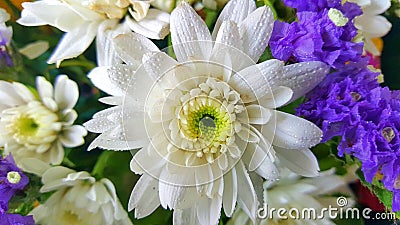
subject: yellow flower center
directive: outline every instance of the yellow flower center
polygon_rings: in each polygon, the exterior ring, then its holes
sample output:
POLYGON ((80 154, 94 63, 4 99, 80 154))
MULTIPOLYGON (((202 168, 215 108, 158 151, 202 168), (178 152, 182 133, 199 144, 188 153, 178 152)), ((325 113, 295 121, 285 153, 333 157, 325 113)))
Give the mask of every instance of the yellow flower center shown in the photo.
MULTIPOLYGON (((5 130, 2 132, 5 139, 12 139, 18 143, 33 150, 37 150, 38 145, 43 145, 43 148, 48 148, 47 144, 55 140, 63 125, 59 122, 59 118, 57 114, 51 111, 39 102, 31 102, 29 104, 17 107, 7 109, 2 112, 3 114, 1 121, 4 125, 5 130)), ((43 152, 45 149, 41 149, 43 152)))
MULTIPOLYGON (((185 139, 195 144, 192 146, 187 146, 186 150, 193 151, 198 151, 196 156, 201 157, 205 153, 217 153, 220 146, 224 146, 232 134, 231 116, 224 105, 217 100, 206 96, 201 96, 188 100, 182 107, 179 114, 179 126, 185 139)), ((221 149, 222 151, 226 151, 221 149)))

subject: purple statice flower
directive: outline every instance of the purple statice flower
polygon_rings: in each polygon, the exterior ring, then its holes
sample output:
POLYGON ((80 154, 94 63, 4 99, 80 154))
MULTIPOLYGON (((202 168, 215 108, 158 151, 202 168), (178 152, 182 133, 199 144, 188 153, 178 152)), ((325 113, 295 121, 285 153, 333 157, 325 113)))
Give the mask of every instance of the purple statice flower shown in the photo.
POLYGON ((8 44, 0 31, 0 68, 4 66, 13 66, 12 60, 9 54, 8 55, 7 47, 8 49, 8 44))
POLYGON ((274 57, 281 60, 294 62, 315 61, 322 61, 335 68, 343 67, 348 61, 359 61, 362 55, 363 43, 356 43, 352 42, 353 38, 357 35, 357 30, 352 22, 355 16, 361 15, 362 11, 355 3, 346 3, 342 6, 341 1, 329 1, 325 0, 311 1, 304 0, 302 1, 285 1, 289 6, 298 7, 297 21, 290 24, 285 22, 276 21, 270 42, 271 51, 274 57), (338 26, 330 19, 329 15, 330 9, 334 9, 349 20, 345 25, 338 26))
POLYGON ((13 65, 12 60, 9 54, 8 53, 7 49, 9 46, 11 40, 12 34, 12 28, 6 25, 5 23, 10 17, 5 10, 0 8, 0 68, 4 66, 11 66, 13 65))
POLYGON ((377 79, 378 73, 371 72, 367 67, 367 59, 363 58, 359 63, 350 63, 336 72, 329 75, 322 83, 306 96, 307 101, 299 106, 296 114, 302 116, 320 126, 324 134, 322 142, 325 142, 336 136, 342 137, 338 147, 338 155, 342 157, 344 153, 351 154, 360 160, 362 164, 362 170, 368 182, 371 182, 378 172, 383 175, 382 183, 386 188, 394 193, 393 204, 392 210, 396 211, 400 210, 400 162, 400 91, 390 91, 387 87, 383 88, 379 86, 377 79))
MULTIPOLYGON (((28 177, 22 173, 20 169, 17 167, 11 154, 4 158, 0 155, 0 203, 3 207, 7 205, 9 201, 16 192, 23 190, 29 181, 28 177)), ((2 209, 5 211, 8 209, 2 209)))
POLYGON ((24 216, 17 214, 0 214, 0 225, 34 225, 34 221, 33 216, 24 216))

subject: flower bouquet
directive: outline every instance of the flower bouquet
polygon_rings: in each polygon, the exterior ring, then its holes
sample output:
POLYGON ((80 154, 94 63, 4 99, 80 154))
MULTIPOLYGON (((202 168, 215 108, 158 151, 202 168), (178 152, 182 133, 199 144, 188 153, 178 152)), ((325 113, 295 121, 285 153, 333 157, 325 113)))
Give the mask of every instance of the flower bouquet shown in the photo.
POLYGON ((0 224, 89 225, 171 224, 175 225, 310 224, 394 224, 400 217, 400 91, 400 81, 396 73, 400 55, 398 50, 400 2, 387 0, 205 0, 201 1, 149 0, 46 0, 28 1, 4 0, 0 7, 0 224))

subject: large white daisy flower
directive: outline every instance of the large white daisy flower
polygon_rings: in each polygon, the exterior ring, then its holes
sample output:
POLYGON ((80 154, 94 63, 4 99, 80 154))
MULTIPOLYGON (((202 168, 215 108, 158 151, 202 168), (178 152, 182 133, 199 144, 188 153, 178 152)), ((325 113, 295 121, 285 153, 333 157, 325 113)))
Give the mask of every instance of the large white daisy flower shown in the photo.
MULTIPOLYGON (((339 208, 338 203, 338 197, 328 196, 338 191, 344 191, 346 195, 352 192, 346 186, 345 178, 334 174, 333 170, 322 172, 319 176, 312 178, 303 178, 285 168, 280 167, 280 180, 275 182, 265 182, 264 187, 264 201, 268 203, 268 207, 260 208, 258 213, 260 218, 258 225, 335 225, 334 221, 327 214, 322 218, 313 218, 314 214, 310 213, 301 218, 302 213, 306 209, 315 210, 316 215, 320 216, 323 209, 326 209, 330 207, 339 208), (287 213, 276 213, 280 209, 285 209, 287 213), (287 212, 291 212, 290 216, 287 212)), ((250 225, 252 223, 248 216, 241 210, 237 210, 234 214, 232 218, 227 224, 230 225, 250 225)), ((344 199, 340 196, 339 201, 347 201, 346 207, 351 207, 355 201, 351 198, 344 199)))
POLYGON ((34 2, 26 2, 22 4, 24 8, 18 23, 27 26, 51 25, 66 33, 48 62, 60 64, 62 60, 75 57, 83 53, 89 46, 96 36, 96 34, 104 36, 105 30, 122 30, 121 33, 126 32, 128 27, 135 32, 139 33, 153 39, 163 39, 169 32, 169 14, 156 9, 150 9, 150 1, 130 0, 42 0, 34 2), (118 25, 121 18, 125 21, 123 25, 118 25))
POLYGON ((220 15, 212 36, 204 22, 187 3, 182 3, 171 13, 171 32, 174 52, 177 60, 160 51, 151 41, 137 34, 126 34, 115 37, 115 49, 126 64, 95 68, 89 76, 96 86, 112 96, 100 100, 115 107, 97 113, 85 126, 92 132, 101 133, 91 144, 89 148, 97 147, 116 150, 140 149, 131 161, 131 170, 142 175, 131 195, 129 210, 135 209, 135 217, 140 218, 150 215, 160 204, 165 208, 174 209, 174 224, 217 224, 222 206, 227 216, 231 216, 237 203, 254 220, 258 202, 254 186, 261 183, 260 176, 266 179, 276 179, 277 172, 273 162, 276 156, 290 168, 303 175, 314 176, 318 174, 318 163, 309 148, 320 142, 322 131, 309 121, 274 109, 303 95, 321 81, 330 68, 321 62, 309 62, 285 66, 281 61, 271 60, 255 65, 267 46, 274 23, 273 14, 268 7, 257 8, 252 0, 234 0, 229 2, 220 15), (255 171, 260 175, 251 180, 248 171, 255 171))
POLYGON ((391 4, 390 0, 349 0, 352 2, 356 3, 362 8, 363 14, 355 18, 354 22, 357 29, 361 31, 364 38, 365 49, 372 54, 378 56, 381 54, 377 47, 374 44, 372 40, 373 38, 377 38, 385 36, 391 29, 392 25, 386 18, 380 15, 390 8, 391 4))
POLYGON ((33 216, 36 223, 45 225, 132 225, 127 213, 118 199, 114 185, 109 179, 104 178, 98 181, 88 173, 84 171, 78 172, 62 166, 51 167, 37 159, 27 158, 22 161, 22 168, 26 171, 41 176, 43 185, 40 190, 41 193, 55 192, 43 203, 28 213, 33 216))
POLYGON ((17 82, 12 83, 0 80, 0 146, 4 148, 5 154, 12 153, 17 163, 23 158, 28 157, 33 157, 52 164, 58 164, 62 162, 64 155, 64 147, 75 147, 84 143, 83 137, 87 132, 82 126, 73 124, 77 117, 77 113, 73 109, 78 99, 79 93, 77 84, 64 75, 60 75, 56 79, 54 88, 44 77, 37 77, 37 92, 17 82))

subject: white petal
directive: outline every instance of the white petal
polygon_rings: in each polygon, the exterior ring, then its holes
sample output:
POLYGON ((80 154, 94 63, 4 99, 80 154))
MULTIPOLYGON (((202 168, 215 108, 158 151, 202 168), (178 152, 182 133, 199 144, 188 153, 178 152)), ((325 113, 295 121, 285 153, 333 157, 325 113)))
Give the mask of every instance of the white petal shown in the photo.
POLYGON ((87 49, 94 39, 96 35, 98 26, 99 26, 99 22, 86 22, 80 26, 70 31, 64 35, 50 58, 47 62, 50 64, 55 63, 60 64, 62 60, 73 58, 78 56, 84 52, 87 49))
POLYGON ((84 123, 84 127, 89 131, 95 133, 103 133, 112 129, 116 127, 118 125, 113 122, 103 117, 101 118, 94 118, 84 123))
MULTIPOLYGON (((178 64, 177 61, 172 58, 165 53, 163 52, 152 52, 144 55, 143 60, 143 65, 145 69, 148 73, 150 77, 154 79, 154 81, 158 81, 159 79, 163 79, 163 82, 160 84, 163 85, 162 83, 167 82, 169 77, 167 72, 171 71, 178 64), (162 78, 164 77, 165 79, 162 78)), ((171 87, 171 89, 176 88, 176 85, 175 87, 171 87)))
MULTIPOLYGON (((150 174, 154 176, 159 176, 159 171, 165 164, 165 159, 161 157, 160 156, 160 155, 156 153, 154 157, 149 155, 147 149, 141 149, 135 154, 130 163, 130 167, 131 171, 137 174, 141 174, 146 173, 150 174)), ((151 151, 155 151, 154 148, 151 148, 151 151)))
POLYGON ((181 200, 185 193, 185 188, 174 182, 171 180, 177 179, 179 175, 174 174, 170 174, 167 170, 163 170, 161 173, 159 184, 159 196, 161 205, 166 209, 168 208, 173 209, 175 209, 179 204, 181 200))
POLYGON ((170 30, 169 23, 169 19, 170 15, 167 13, 157 9, 151 8, 146 17, 139 21, 136 21, 129 17, 125 17, 126 23, 133 31, 146 37, 152 39, 164 39, 168 35, 170 30))
POLYGON ((268 45, 269 40, 272 32, 274 21, 274 17, 273 13, 269 7, 265 6, 259 8, 253 12, 243 21, 239 25, 239 29, 243 42, 243 48, 244 52, 248 54, 256 63, 265 50, 268 45))
POLYGON ((213 197, 215 198, 210 199, 206 197, 201 198, 197 203, 196 207, 197 209, 197 215, 199 222, 200 225, 217 225, 219 220, 221 207, 222 203, 222 198, 219 196, 213 197))
POLYGON ((140 219, 145 217, 151 214, 160 204, 158 193, 158 181, 149 175, 145 174, 138 180, 131 194, 130 199, 128 205, 128 211, 135 209, 135 218, 140 219))
POLYGON ((269 79, 270 74, 277 76, 281 75, 283 70, 283 62, 278 60, 269 60, 259 64, 248 67, 237 73, 233 75, 229 81, 229 83, 233 88, 239 92, 241 96, 241 100, 246 103, 255 101, 261 98, 272 91, 271 89, 272 85, 269 79))
POLYGON ((190 207, 192 208, 184 209, 175 209, 173 213, 173 224, 176 225, 195 225, 199 224, 197 217, 196 208, 197 207, 190 207))
POLYGON ((269 157, 266 157, 262 163, 257 167, 255 171, 258 174, 265 179, 273 181, 278 179, 279 178, 279 174, 278 170, 275 165, 271 160, 269 157))
POLYGON ((12 83, 0 80, 0 104, 3 104, 7 106, 15 106, 25 104, 25 102, 20 96, 12 83))
POLYGON ((38 26, 47 24, 56 27, 64 32, 68 32, 84 23, 84 19, 78 14, 72 9, 74 8, 69 7, 67 3, 63 3, 58 1, 51 1, 53 2, 45 1, 38 1, 36 2, 25 2, 22 4, 23 8, 21 19, 18 20, 18 24, 19 23, 26 26, 38 26))
MULTIPOLYGON (((242 126, 242 128, 237 134, 241 139, 242 140, 246 142, 256 143, 260 141, 260 137, 250 129, 247 127, 242 126)), ((250 124, 249 126, 251 126, 250 124)))
POLYGON ((257 198, 253 185, 242 161, 239 161, 235 168, 236 168, 238 185, 238 203, 240 207, 250 218, 253 222, 254 223, 256 218, 257 198))
POLYGON ((19 49, 19 52, 31 60, 36 58, 38 57, 47 51, 49 47, 49 43, 47 41, 43 41, 39 40, 32 43, 28 44, 22 48, 19 49))
MULTIPOLYGON (((255 147, 254 151, 251 151, 251 157, 249 163, 248 167, 249 171, 253 171, 261 165, 265 159, 269 157, 268 156, 266 152, 257 144, 253 144, 255 145, 255 147)), ((246 150, 245 154, 248 154, 250 151, 246 150)), ((272 146, 269 147, 272 148, 272 146)), ((269 151, 269 149, 266 150, 269 151)))
POLYGON ((115 97, 116 96, 108 96, 110 97, 105 97, 98 99, 98 101, 103 103, 106 104, 115 106, 120 105, 122 105, 124 100, 123 97, 119 96, 115 97))
MULTIPOLYGON (((210 60, 226 66, 230 68, 234 71, 239 71, 249 66, 254 64, 253 60, 244 53, 242 49, 242 40, 239 33, 239 29, 236 23, 228 20, 223 22, 219 30, 210 60)), ((223 80, 230 80, 227 78, 223 80)))
POLYGON ((326 173, 322 171, 316 179, 304 179, 303 182, 310 184, 316 187, 317 187, 317 191, 312 194, 314 195, 320 195, 324 194, 329 193, 342 186, 346 185, 344 178, 333 174, 334 175, 326 175, 326 173))
POLYGON ((37 175, 40 177, 51 167, 49 164, 42 161, 36 158, 22 158, 19 163, 18 165, 23 171, 37 175))
POLYGON ((55 167, 50 168, 43 174, 42 178, 42 182, 43 184, 47 184, 49 182, 53 181, 57 179, 61 179, 65 178, 68 174, 77 172, 73 170, 65 167, 57 166, 55 167))
POLYGON ((391 4, 390 0, 371 0, 370 4, 366 6, 362 7, 364 14, 375 15, 381 14, 385 12, 386 10, 390 8, 391 4))
POLYGON ((239 113, 238 117, 239 116, 238 118, 241 122, 253 124, 266 124, 269 120, 271 116, 271 112, 267 109, 259 105, 251 104, 253 105, 250 105, 246 106, 246 111, 242 112, 242 113, 246 114, 247 117, 241 118, 239 113))
POLYGON ((130 29, 123 25, 118 24, 118 20, 106 20, 101 23, 98 29, 96 37, 96 44, 97 62, 98 66, 109 66, 117 64, 122 64, 122 60, 118 57, 117 53, 114 48, 113 43, 113 38, 119 34, 128 33, 130 29))
POLYGON ((146 141, 140 140, 136 141, 132 141, 120 140, 119 139, 114 137, 110 137, 107 133, 102 133, 104 134, 99 135, 96 139, 92 141, 87 150, 91 150, 95 148, 107 149, 116 150, 128 150, 135 149, 143 147, 146 143, 146 141))
POLYGON ((83 137, 87 135, 87 132, 85 128, 79 125, 74 125, 63 130, 60 140, 65 147, 75 147, 83 144, 85 142, 84 141, 83 137))
POLYGON ((77 102, 79 97, 79 93, 78 86, 74 81, 70 80, 67 76, 63 75, 61 75, 56 78, 54 90, 54 97, 56 102, 57 102, 59 109, 70 109, 74 107, 77 102))
POLYGON ((150 6, 150 4, 146 1, 131 1, 132 9, 134 10, 130 11, 134 19, 138 21, 143 19, 144 18, 145 18, 148 13, 150 6))
POLYGON ((39 95, 42 99, 45 98, 53 98, 53 87, 51 83, 47 81, 44 77, 40 76, 38 76, 36 80, 37 84, 37 88, 39 95))
POLYGON ((282 86, 277 86, 279 87, 274 87, 271 92, 259 99, 260 105, 267 108, 278 108, 284 105, 290 101, 292 99, 293 93, 292 89, 282 86))
POLYGON ((130 32, 132 33, 122 34, 114 38, 115 49, 117 52, 119 57, 126 63, 133 66, 138 67, 142 62, 142 58, 145 53, 153 51, 159 51, 156 45, 148 39, 141 35, 130 32))
POLYGON ((276 147, 275 149, 277 156, 280 160, 282 164, 294 172, 300 175, 308 177, 313 177, 318 176, 319 172, 319 167, 318 162, 316 158, 312 152, 308 149, 288 149, 276 147))
POLYGON ((213 40, 215 40, 221 26, 224 21, 232 21, 238 24, 246 18, 249 14, 255 10, 256 10, 256 5, 254 1, 250 0, 232 0, 227 3, 227 4, 222 11, 219 17, 216 22, 213 33, 213 40))
POLYGON ((226 216, 231 217, 235 208, 237 199, 237 190, 238 188, 237 183, 237 179, 236 170, 237 169, 233 168, 229 172, 224 175, 224 183, 223 202, 223 206, 226 216))
POLYGON ((314 124, 306 120, 296 116, 287 113, 276 111, 272 115, 271 121, 262 127, 262 134, 267 138, 268 138, 272 141, 274 146, 290 149, 295 149, 308 148, 313 146, 319 143, 321 139, 322 135, 322 131, 314 124), (273 141, 269 138, 273 137, 273 141))
POLYGON ((58 142, 53 143, 52 147, 46 153, 49 158, 48 159, 49 162, 54 165, 60 165, 64 157, 64 148, 62 145, 61 141, 56 141, 58 142))
MULTIPOLYGON (((20 83, 16 82, 15 82, 13 83, 12 83, 15 92, 12 92, 10 94, 12 93, 14 96, 14 93, 15 93, 25 102, 29 102, 37 100, 36 98, 30 90, 24 85, 20 83)), ((15 99, 15 97, 13 96, 12 97, 15 99)))
POLYGON ((293 92, 292 98, 290 102, 295 100, 304 95, 310 91, 322 81, 329 72, 330 68, 327 64, 317 61, 312 61, 310 62, 303 62, 289 65, 284 67, 283 75, 273 80, 273 83, 280 86, 285 86, 290 88, 293 92))
POLYGON ((212 49, 211 35, 205 23, 202 19, 187 2, 183 2, 171 13, 171 34, 174 51, 179 62, 184 62, 193 59, 209 59, 212 49))
POLYGON ((376 16, 362 15, 362 16, 355 18, 356 27, 361 30, 364 34, 366 36, 369 38, 382 37, 386 35, 390 30, 392 26, 392 25, 385 17, 377 15, 376 16))
POLYGON ((107 66, 103 66, 105 67, 97 67, 92 70, 88 75, 88 76, 93 84, 93 85, 110 95, 117 96, 122 96, 124 95, 123 91, 119 89, 116 85, 111 82, 108 71, 111 68, 107 66))

